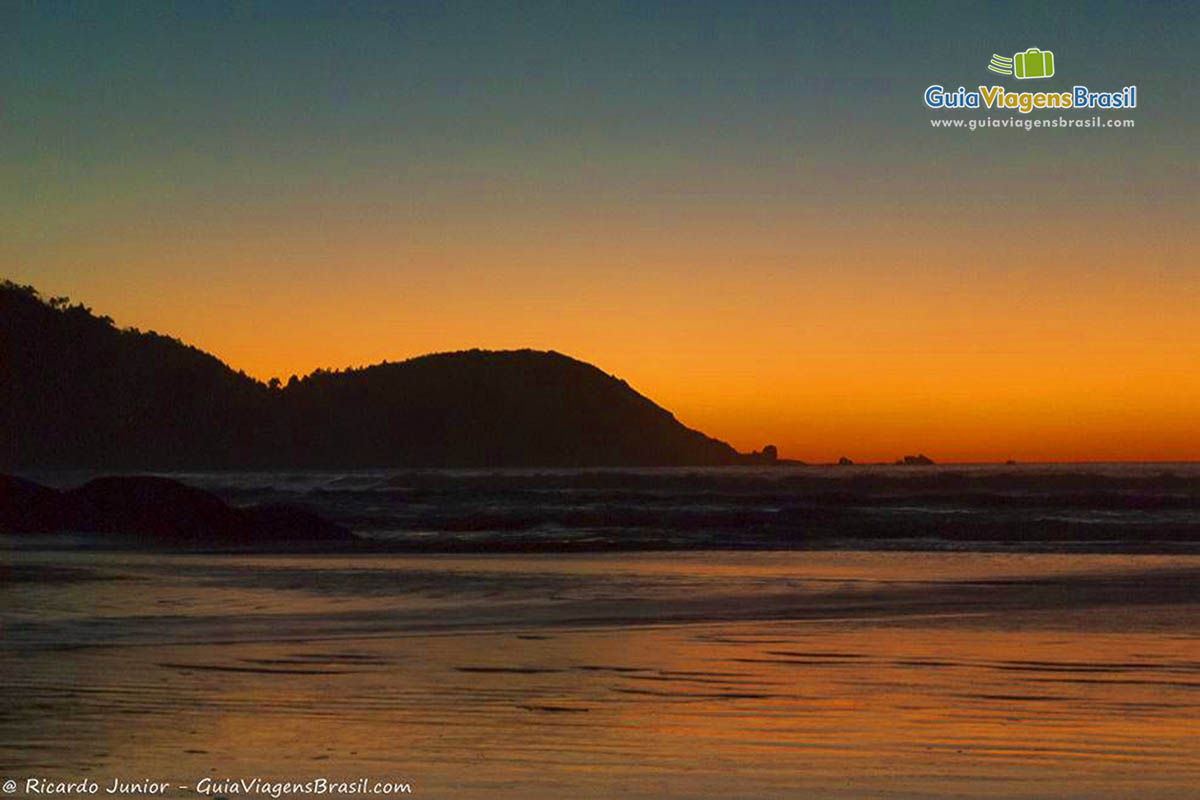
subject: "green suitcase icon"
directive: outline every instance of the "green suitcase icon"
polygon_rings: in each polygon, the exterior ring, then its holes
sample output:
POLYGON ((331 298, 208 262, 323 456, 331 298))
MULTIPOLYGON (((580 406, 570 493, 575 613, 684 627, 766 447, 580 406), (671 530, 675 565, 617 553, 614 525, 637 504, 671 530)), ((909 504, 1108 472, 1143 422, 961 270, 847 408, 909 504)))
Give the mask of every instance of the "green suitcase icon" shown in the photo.
POLYGON ((1052 51, 1042 51, 1037 48, 1030 48, 1023 53, 1015 53, 1014 58, 1014 73, 1016 78, 1021 79, 1048 78, 1054 75, 1054 59, 1052 51))

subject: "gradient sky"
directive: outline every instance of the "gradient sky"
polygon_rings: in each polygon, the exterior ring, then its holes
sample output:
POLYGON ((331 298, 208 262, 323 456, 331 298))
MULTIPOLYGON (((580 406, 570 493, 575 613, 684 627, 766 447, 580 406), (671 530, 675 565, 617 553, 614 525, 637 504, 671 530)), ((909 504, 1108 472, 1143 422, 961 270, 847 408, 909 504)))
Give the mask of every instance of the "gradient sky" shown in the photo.
POLYGON ((470 347, 558 349, 618 375, 690 424, 746 450, 774 442, 790 458, 882 460, 921 450, 940 460, 1200 459, 1200 278, 1197 68, 1200 3, 808 3, 794 2, 288 3, 3 3, 0 25, 0 275, 88 303, 120 324, 172 333, 261 378, 470 347), (1136 129, 1099 131, 932 130, 921 93, 930 84, 1039 89, 1139 87, 1139 109, 1108 115, 1136 119, 1136 129), (1003 80, 986 71, 988 58, 1036 46, 1055 51, 1058 75, 1042 82, 1003 80))

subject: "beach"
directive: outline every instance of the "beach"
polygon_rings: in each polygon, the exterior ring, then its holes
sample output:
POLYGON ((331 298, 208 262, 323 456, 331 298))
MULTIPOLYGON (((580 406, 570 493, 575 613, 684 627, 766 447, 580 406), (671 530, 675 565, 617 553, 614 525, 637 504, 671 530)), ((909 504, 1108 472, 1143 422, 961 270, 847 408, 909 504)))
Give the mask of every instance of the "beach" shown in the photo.
POLYGON ((464 555, 299 555, 163 554, 121 551, 62 552, 24 548, 4 551, 0 774, 18 779, 95 780, 101 794, 112 784, 164 781, 167 796, 259 794, 282 781, 396 782, 422 797, 767 797, 1187 797, 1199 786, 1200 612, 1194 593, 1200 558, 1188 555, 827 551, 464 555))

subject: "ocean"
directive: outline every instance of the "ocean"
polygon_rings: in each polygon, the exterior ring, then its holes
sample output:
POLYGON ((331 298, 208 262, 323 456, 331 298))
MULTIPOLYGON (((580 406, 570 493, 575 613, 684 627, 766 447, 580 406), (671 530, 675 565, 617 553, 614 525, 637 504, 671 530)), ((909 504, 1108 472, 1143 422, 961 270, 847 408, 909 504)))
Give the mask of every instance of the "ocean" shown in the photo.
MULTIPOLYGON (((232 504, 299 503, 351 529, 368 543, 388 551, 485 552, 741 549, 941 549, 1125 552, 1200 552, 1200 463, 1150 464, 957 465, 926 467, 868 465, 844 467, 800 466, 703 468, 165 473, 169 477, 215 492, 232 504)), ((61 487, 77 485, 93 475, 79 472, 26 475, 34 480, 61 487)), ((92 542, 78 536, 71 546, 92 542)))

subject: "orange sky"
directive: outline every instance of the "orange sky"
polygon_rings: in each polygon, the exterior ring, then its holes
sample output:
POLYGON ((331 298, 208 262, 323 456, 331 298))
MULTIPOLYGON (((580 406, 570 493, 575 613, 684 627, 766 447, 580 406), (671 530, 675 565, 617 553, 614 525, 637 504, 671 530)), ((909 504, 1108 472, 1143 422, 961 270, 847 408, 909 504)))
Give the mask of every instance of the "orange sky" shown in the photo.
POLYGON ((509 209, 492 202, 475 205, 471 237, 455 237, 444 219, 392 228, 379 217, 330 212, 318 229, 306 226, 313 208, 240 210, 240 218, 216 217, 195 237, 196 217, 151 219, 152 235, 114 235, 110 229, 53 250, 65 277, 34 281, 46 294, 69 293, 125 324, 172 333, 261 378, 469 347, 557 349, 619 375, 689 424, 746 450, 775 442, 785 456, 810 460, 883 460, 919 450, 939 460, 1200 459, 1200 350, 1200 277, 1178 267, 1193 243, 1185 221, 1126 213, 1100 204, 1044 222, 1009 214, 1019 233, 978 225, 978 213, 934 203, 922 211, 859 206, 859 225, 843 220, 840 208, 775 208, 725 216, 705 207, 676 208, 647 221, 639 208, 509 209), (122 279, 72 265, 119 262, 122 279))

